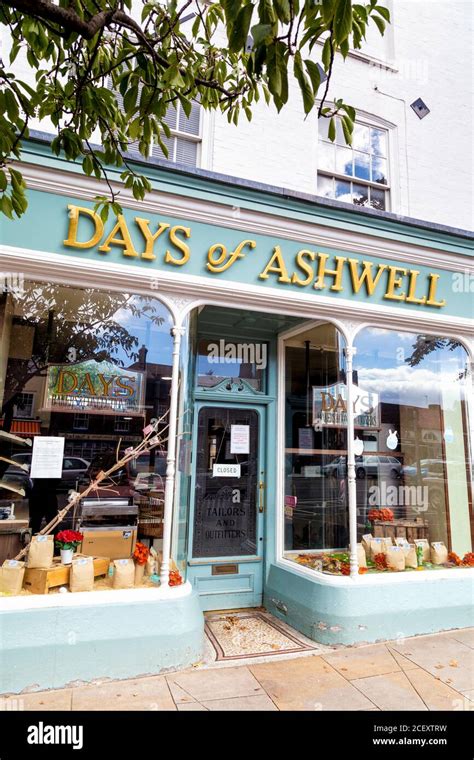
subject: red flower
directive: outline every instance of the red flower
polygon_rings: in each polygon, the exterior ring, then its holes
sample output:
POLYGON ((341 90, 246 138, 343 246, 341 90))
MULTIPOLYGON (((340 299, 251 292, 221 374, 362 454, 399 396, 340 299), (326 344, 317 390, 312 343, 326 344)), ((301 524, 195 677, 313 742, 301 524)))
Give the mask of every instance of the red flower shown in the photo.
POLYGON ((170 586, 174 586, 181 585, 183 581, 183 580, 180 574, 177 570, 171 570, 169 574, 169 584, 170 586))
POLYGON ((387 569, 387 562, 386 555, 382 553, 381 553, 374 555, 374 562, 377 570, 381 571, 387 569))
POLYGON ((147 546, 140 542, 137 542, 135 548, 134 552, 133 557, 137 563, 137 564, 142 565, 146 564, 149 554, 150 556, 150 551, 147 546))
POLYGON ((56 545, 63 549, 76 548, 78 544, 82 542, 83 538, 83 534, 79 532, 71 530, 63 530, 57 534, 55 539, 56 545))
POLYGON ((474 565, 474 553, 470 552, 469 552, 467 553, 466 553, 462 561, 462 564, 468 566, 473 567, 474 565))

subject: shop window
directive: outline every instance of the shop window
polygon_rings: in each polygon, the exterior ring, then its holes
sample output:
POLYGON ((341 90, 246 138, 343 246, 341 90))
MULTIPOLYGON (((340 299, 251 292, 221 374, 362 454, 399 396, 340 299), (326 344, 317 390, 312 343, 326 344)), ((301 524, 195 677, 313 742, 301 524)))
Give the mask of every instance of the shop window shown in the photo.
POLYGON ((328 557, 334 555, 344 562, 348 560, 348 541, 347 447, 346 374, 345 369, 344 340, 336 328, 329 324, 322 324, 288 337, 284 343, 285 375, 285 389, 284 454, 285 458, 284 495, 284 540, 285 556, 307 566, 321 570, 328 557))
MULTIPOLYGON (((468 357, 464 347, 454 339, 408 333, 368 327, 357 336, 354 363, 354 381, 377 399, 379 411, 377 425, 372 432, 377 441, 377 452, 371 447, 367 456, 366 430, 357 433, 364 444, 364 453, 356 460, 358 524, 359 539, 369 533, 389 538, 404 537, 410 542, 426 539, 430 546, 435 542, 441 542, 447 549, 462 558, 472 550, 470 513, 472 505, 467 404, 469 392, 468 357), (385 509, 385 519, 377 519, 377 513, 385 509)), ((435 569, 446 564, 433 564, 427 551, 424 567, 435 569)))
POLYGON ((371 207, 378 210, 389 210, 389 181, 388 130, 360 123, 355 124, 352 147, 346 145, 340 120, 336 118, 336 138, 334 144, 328 138, 329 119, 320 118, 319 125, 318 166, 318 195, 357 205, 371 207))
POLYGON ((97 474, 110 468, 127 450, 143 441, 143 432, 151 422, 165 416, 157 430, 164 435, 162 445, 125 464, 99 483, 87 505, 85 499, 69 513, 55 531, 70 528, 84 533, 81 554, 107 557, 111 560, 131 558, 137 540, 160 552, 163 529, 164 482, 169 384, 164 389, 155 378, 172 375, 172 318, 166 307, 157 298, 25 281, 23 291, 0 294, 0 343, 2 350, 0 365, 0 507, 14 505, 18 518, 28 520, 34 534, 67 504, 70 489, 83 492, 97 474), (56 456, 57 472, 52 477, 50 465, 34 470, 35 450, 41 448, 46 437, 59 446, 56 456), (35 434, 20 431, 14 419, 20 412, 31 417, 33 401, 39 420, 35 434), (27 443, 33 438, 32 449, 27 443))
POLYGON ((268 360, 268 344, 264 342, 239 341, 234 339, 214 339, 200 338, 198 342, 197 371, 197 383, 199 387, 208 389, 217 387, 224 382, 233 383, 237 390, 243 392, 254 391, 265 392, 265 383, 268 360))

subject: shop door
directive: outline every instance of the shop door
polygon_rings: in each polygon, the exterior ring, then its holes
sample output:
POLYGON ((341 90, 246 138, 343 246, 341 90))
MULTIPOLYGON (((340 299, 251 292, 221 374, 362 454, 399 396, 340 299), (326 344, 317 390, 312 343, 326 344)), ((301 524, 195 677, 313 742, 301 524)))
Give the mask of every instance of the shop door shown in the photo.
POLYGON ((262 604, 264 497, 265 491, 263 455, 265 408, 217 405, 201 405, 198 409, 193 461, 195 465, 192 490, 194 502, 191 517, 190 553, 188 578, 200 595, 203 609, 208 610, 258 606, 262 604))

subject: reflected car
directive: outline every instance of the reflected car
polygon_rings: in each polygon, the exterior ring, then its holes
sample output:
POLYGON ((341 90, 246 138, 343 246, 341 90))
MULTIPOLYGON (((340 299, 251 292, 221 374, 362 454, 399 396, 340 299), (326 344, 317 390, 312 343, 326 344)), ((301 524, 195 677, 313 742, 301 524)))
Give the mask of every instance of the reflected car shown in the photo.
POLYGON ((367 477, 389 477, 393 479, 399 478, 402 473, 402 464, 398 459, 392 456, 388 456, 366 455, 368 456, 356 457, 356 477, 360 479, 367 477))
MULTIPOLYGON (((63 466, 59 490, 67 490, 76 486, 77 483, 83 482, 91 463, 80 457, 70 456, 63 457, 63 466)), ((31 484, 31 479, 29 473, 31 465, 32 453, 13 454, 11 459, 22 465, 27 465, 28 471, 22 469, 11 464, 4 473, 4 479, 12 481, 26 488, 31 484)))

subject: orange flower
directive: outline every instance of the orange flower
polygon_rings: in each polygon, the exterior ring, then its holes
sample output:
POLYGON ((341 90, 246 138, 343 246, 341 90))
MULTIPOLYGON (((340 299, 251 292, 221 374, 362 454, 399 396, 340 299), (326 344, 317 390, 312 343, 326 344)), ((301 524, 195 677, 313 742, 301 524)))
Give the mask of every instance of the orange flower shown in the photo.
POLYGON ((169 584, 170 586, 174 586, 181 585, 183 581, 183 580, 180 574, 177 570, 172 570, 169 574, 169 584))
POLYGON ((381 553, 374 555, 374 562, 377 570, 381 571, 387 569, 387 562, 386 555, 382 553, 381 553))
POLYGON ((359 567, 359 571, 358 569, 359 574, 363 574, 367 572, 368 568, 366 567, 359 567))
POLYGON ((458 566, 462 564, 462 561, 460 557, 454 552, 450 552, 448 555, 448 562, 450 562, 458 566))
POLYGON ((474 553, 470 552, 469 552, 467 553, 466 553, 462 561, 462 564, 468 566, 473 567, 474 565, 474 553))
POLYGON ((137 542, 135 548, 134 552, 133 557, 137 564, 142 565, 146 564, 150 551, 143 543, 137 542))

